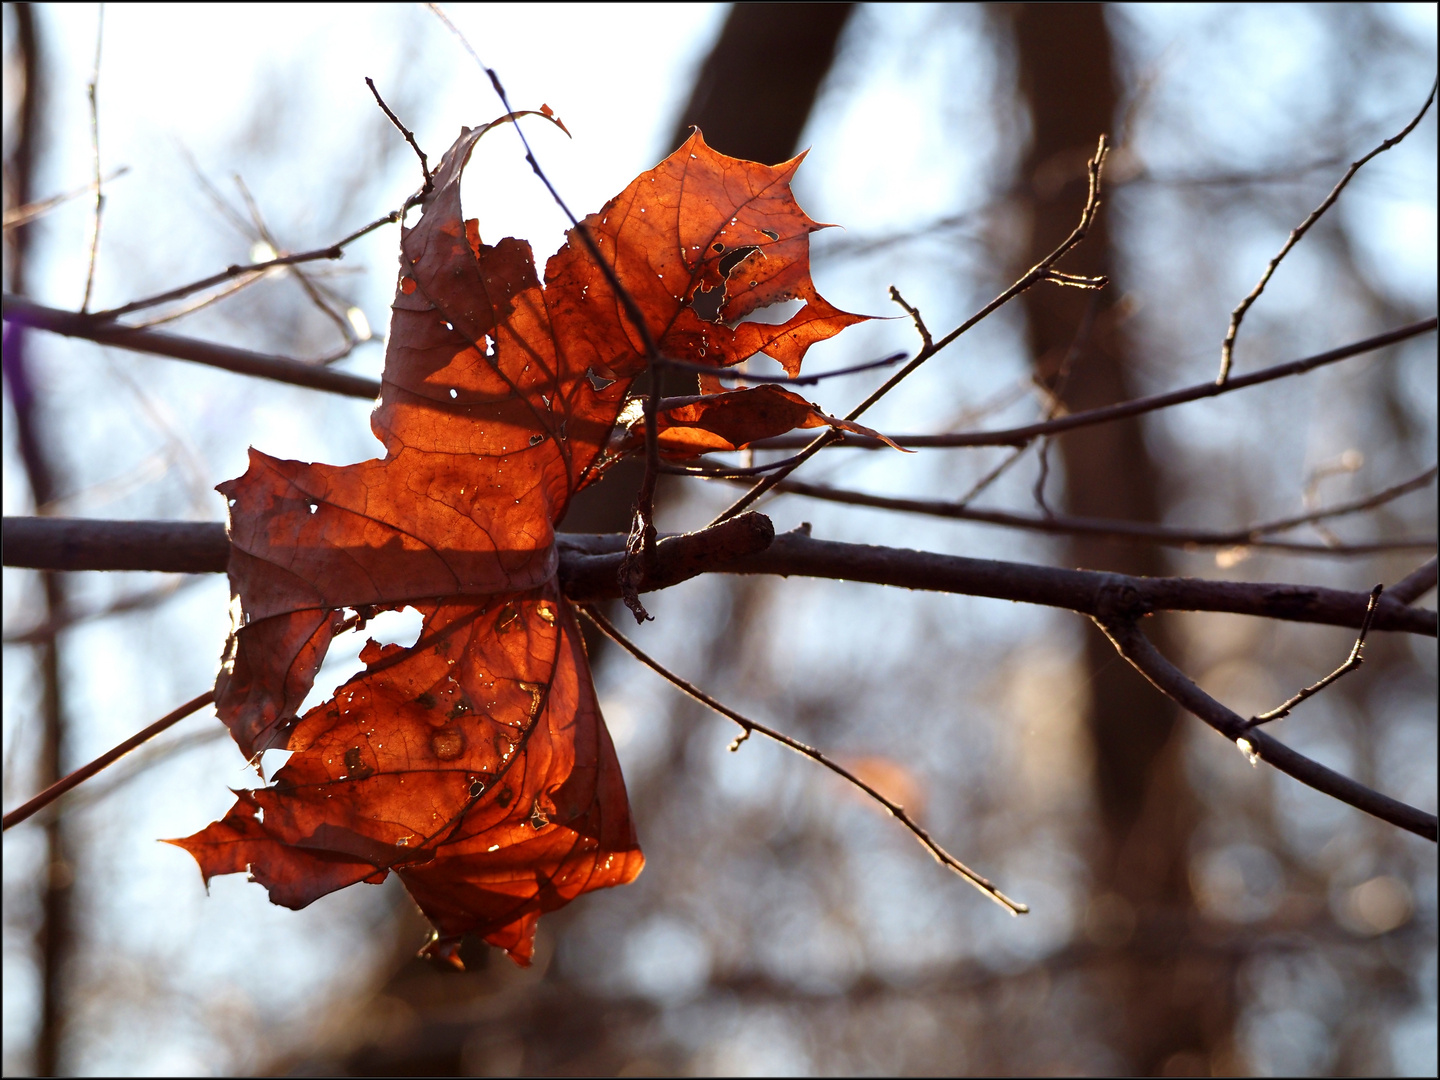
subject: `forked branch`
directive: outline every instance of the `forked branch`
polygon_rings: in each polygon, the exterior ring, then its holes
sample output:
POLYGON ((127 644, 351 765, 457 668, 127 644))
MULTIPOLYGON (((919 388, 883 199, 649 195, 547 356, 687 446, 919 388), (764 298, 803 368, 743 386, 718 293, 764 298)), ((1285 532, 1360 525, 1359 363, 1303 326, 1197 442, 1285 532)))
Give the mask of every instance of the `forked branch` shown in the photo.
MULTIPOLYGON (((1094 288, 1104 287, 1104 279, 1082 279, 1074 275, 1058 274, 1054 268, 1056 263, 1083 241, 1092 226, 1101 204, 1101 184, 1104 162, 1110 148, 1103 134, 1099 139, 1095 155, 1088 163, 1089 191, 1079 222, 1064 241, 999 295, 940 340, 932 343, 919 312, 893 292, 894 299, 911 315, 922 338, 923 346, 914 358, 845 416, 846 421, 853 422, 930 358, 1008 302, 1042 280, 1054 280, 1061 284, 1094 288)), ((764 477, 714 520, 720 522, 743 511, 821 449, 841 440, 837 429, 829 429, 804 447, 793 465, 764 477)))
POLYGON ((1361 666, 1363 662, 1363 648, 1366 637, 1373 624, 1375 612, 1384 589, 1383 584, 1377 584, 1371 593, 1369 603, 1355 643, 1346 661, 1319 681, 1305 688, 1276 708, 1257 715, 1248 720, 1246 726, 1252 730, 1262 724, 1285 717, 1299 704, 1318 693, 1345 675, 1361 666))
POLYGON ((1252 730, 1248 721, 1203 691, 1156 649, 1131 618, 1099 618, 1095 619, 1120 654, 1162 693, 1229 739, 1254 762, 1263 760, 1313 789, 1431 841, 1437 840, 1437 817, 1378 792, 1309 759, 1260 730, 1252 730))

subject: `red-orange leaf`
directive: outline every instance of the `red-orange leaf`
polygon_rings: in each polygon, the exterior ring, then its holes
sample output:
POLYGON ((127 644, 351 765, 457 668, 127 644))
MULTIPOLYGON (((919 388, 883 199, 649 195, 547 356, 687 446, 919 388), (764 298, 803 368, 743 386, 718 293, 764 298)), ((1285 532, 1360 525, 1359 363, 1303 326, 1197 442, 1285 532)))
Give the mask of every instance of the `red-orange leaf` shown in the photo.
MULTIPOLYGON (((510 238, 488 247, 460 211, 460 175, 483 129, 465 130, 435 172, 419 223, 404 232, 380 405, 371 420, 386 457, 344 467, 283 461, 253 450, 246 474, 219 487, 229 500, 235 624, 217 684, 217 710, 246 755, 278 746, 294 752, 268 788, 243 793, 227 817, 179 843, 194 855, 206 877, 248 869, 278 903, 298 908, 337 888, 397 872, 437 929, 432 953, 455 960, 460 934, 473 931, 527 963, 537 917, 587 890, 630 881, 643 866, 613 750, 599 714, 579 634, 556 582, 555 526, 574 492, 591 479, 632 380, 651 359, 608 278, 574 231, 538 280, 528 244, 510 238), (366 646, 367 670, 297 721, 297 711, 348 608, 361 617, 409 603, 425 615, 421 639, 411 648, 366 646)), ((809 274, 808 237, 818 227, 795 203, 788 184, 800 158, 774 168, 718 155, 696 134, 583 224, 665 356, 721 366, 765 351, 796 371, 808 346, 863 318, 834 309, 816 293, 809 274), (807 302, 783 327, 735 321, 760 307, 795 297, 807 302)))

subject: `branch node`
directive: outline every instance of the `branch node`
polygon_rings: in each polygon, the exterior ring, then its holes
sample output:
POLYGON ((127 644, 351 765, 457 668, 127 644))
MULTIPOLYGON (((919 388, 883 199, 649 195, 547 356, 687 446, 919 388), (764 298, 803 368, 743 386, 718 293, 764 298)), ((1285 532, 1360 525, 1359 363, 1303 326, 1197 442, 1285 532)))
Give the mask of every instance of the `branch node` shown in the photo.
POLYGON ((924 347, 927 351, 933 348, 933 339, 918 309, 912 306, 905 300, 893 284, 888 288, 891 299, 910 315, 921 338, 924 347))
POLYGON ((1299 704, 1363 664, 1363 648, 1366 637, 1372 626, 1384 588, 1384 584, 1377 584, 1371 591, 1364 616, 1356 640, 1348 657, 1340 666, 1319 681, 1304 689, 1278 707, 1267 712, 1252 717, 1244 723, 1246 732, 1262 724, 1285 717, 1299 704))

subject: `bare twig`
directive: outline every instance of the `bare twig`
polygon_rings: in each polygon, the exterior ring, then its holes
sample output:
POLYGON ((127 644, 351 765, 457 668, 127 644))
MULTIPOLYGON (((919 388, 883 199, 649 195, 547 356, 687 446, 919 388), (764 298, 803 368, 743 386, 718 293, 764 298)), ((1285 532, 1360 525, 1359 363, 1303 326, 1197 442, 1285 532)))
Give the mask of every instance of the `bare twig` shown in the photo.
POLYGON ((1121 655, 1161 692, 1232 741, 1253 761, 1263 760, 1311 788, 1431 841, 1437 840, 1437 817, 1373 790, 1294 751, 1261 730, 1251 730, 1246 720, 1204 692, 1156 649, 1131 618, 1100 618, 1096 619, 1121 655))
POLYGON ((813 385, 828 379, 845 376, 892 365, 904 359, 907 354, 901 352, 873 361, 820 373, 801 376, 787 376, 756 374, 729 368, 723 368, 667 358, 661 358, 658 365, 670 369, 708 375, 719 378, 731 378, 753 383, 791 385, 813 385))
MULTIPOLYGON (((818 540, 798 530, 776 536, 765 515, 747 513, 720 526, 658 540, 656 575, 644 584, 647 591, 669 587, 706 572, 814 577, 1009 600, 1072 610, 1080 614, 1142 615, 1161 610, 1226 612, 1287 621, 1358 628, 1364 620, 1369 594, 1301 584, 1217 581, 1178 577, 1144 577, 980 559, 895 548, 818 540)), ((221 523, 110 521, 21 517, 4 519, 4 565, 55 570, 145 570, 194 573, 225 572, 230 546, 221 523)), ((566 595, 580 603, 620 597, 616 575, 627 545, 624 534, 558 534, 560 582, 566 595)), ((1436 637, 1436 611, 1405 605, 1389 591, 1381 598, 1371 628, 1376 631, 1397 631, 1436 637)))
POLYGON ((772 462, 749 466, 735 467, 700 465, 683 465, 661 464, 659 471, 670 474, 699 476, 714 479, 737 479, 765 474, 774 470, 786 468, 797 461, 797 455, 772 462))
POLYGON ((1229 378, 1232 365, 1234 344, 1241 324, 1247 312, 1260 296, 1281 262, 1311 228, 1330 208, 1350 181, 1363 166, 1375 157, 1401 142, 1419 123, 1433 103, 1440 80, 1436 81, 1419 111, 1400 132, 1384 141, 1352 164, 1332 190, 1299 226, 1293 230, 1280 250, 1270 261, 1254 288, 1237 306, 1232 313, 1222 348, 1221 364, 1216 382, 1223 385, 1229 378))
MULTIPOLYGON (((1321 367, 1373 351, 1434 331, 1437 327, 1437 317, 1432 317, 1312 356, 1276 365, 1242 376, 1230 378, 1223 385, 1212 380, 1180 389, 1006 429, 933 435, 895 435, 894 442, 906 448, 954 448, 984 446, 1022 446, 1035 438, 1114 421, 1216 396, 1283 378, 1302 375, 1321 367)), ((755 449, 789 449, 810 445, 807 439, 782 436, 754 443, 755 449)), ((847 434, 835 440, 835 444, 866 449, 883 449, 887 444, 869 437, 847 434)))
POLYGON ((1230 530, 1201 530, 1107 519, 1056 515, 1043 516, 973 508, 964 501, 955 502, 874 495, 789 479, 776 486, 777 491, 848 505, 856 505, 1063 535, 1091 535, 1184 548, 1245 546, 1316 555, 1350 556, 1397 550, 1433 548, 1436 537, 1414 537, 1353 544, 1310 543, 1266 538, 1273 534, 1304 524, 1364 512, 1431 484, 1437 474, 1434 466, 1423 474, 1362 499, 1296 516, 1230 530))
POLYGON ((1287 716, 1296 706, 1362 665, 1364 642, 1373 622, 1375 612, 1384 589, 1383 584, 1377 584, 1371 593, 1369 603, 1355 643, 1346 661, 1325 677, 1301 691, 1276 708, 1250 718, 1246 723, 1247 728, 1252 729, 1262 724, 1287 716))
POLYGON ((90 782, 61 796, 34 816, 34 824, 42 827, 49 821, 102 801, 156 767, 164 764, 176 756, 205 745, 230 739, 229 731, 221 724, 195 732, 191 732, 159 745, 151 745, 129 757, 126 767, 107 772, 105 779, 90 782))
MULTIPOLYGON (((293 274, 316 308, 337 326, 346 344, 354 344, 357 339, 353 329, 344 315, 334 309, 316 285, 298 264, 292 264, 287 269, 293 274)), ((240 175, 236 174, 233 179, 249 214, 254 234, 276 255, 286 255, 285 250, 268 228, 258 204, 240 175)))
POLYGON ((89 249, 87 273, 81 312, 88 311, 92 294, 100 237, 101 224, 104 205, 103 182, 100 156, 98 114, 98 86, 100 70, 105 5, 101 3, 98 8, 95 56, 91 79, 87 89, 91 123, 91 136, 95 200, 89 249))
POLYGON ((345 247, 383 226, 400 221, 404 211, 403 207, 393 211, 356 230, 339 241, 326 247, 280 257, 262 262, 243 265, 232 265, 220 272, 176 288, 111 309, 95 313, 96 319, 115 319, 131 312, 177 300, 245 275, 257 275, 274 268, 290 266, 313 261, 342 259, 345 247))
POLYGON ((88 315, 46 307, 7 293, 3 299, 3 318, 8 321, 134 351, 181 359, 234 372, 365 399, 375 399, 381 390, 379 381, 288 358, 269 355, 146 329, 124 326, 100 314, 88 315))
POLYGON ((951 870, 1014 915, 1029 913, 1028 906, 1009 898, 992 883, 965 865, 944 849, 899 805, 820 751, 772 728, 743 716, 661 665, 624 636, 595 608, 584 604, 578 609, 585 618, 638 660, 694 699, 738 724, 743 734, 729 747, 734 750, 753 733, 758 733, 825 767, 841 777, 882 806, 928 850, 937 862, 951 870))
POLYGON ((1412 604, 1436 585, 1440 572, 1437 568, 1437 558, 1433 557, 1387 590, 1387 594, 1393 599, 1406 604, 1412 604))
POLYGON ((3 831, 25 820, 37 811, 159 733, 214 701, 214 691, 210 690, 186 703, 87 764, 54 783, 31 799, 3 816, 3 831))
MULTIPOLYGON (((1054 270, 1055 264, 1086 237, 1100 206, 1101 178, 1108 145, 1102 134, 1095 155, 1088 164, 1089 190, 1080 220, 1070 235, 1048 255, 1019 278, 1012 285, 946 336, 933 344, 927 341, 913 359, 845 416, 845 420, 854 421, 930 358, 995 311, 1042 280, 1055 280, 1064 284, 1081 284, 1073 275, 1063 275, 1054 270)), ((798 466, 825 446, 838 441, 838 433, 831 428, 810 442, 802 451, 796 464, 763 478, 715 519, 719 521, 745 510, 798 466)), ((1104 281, 1085 279, 1085 287, 1100 287, 1104 281)), ((925 325, 914 311, 917 329, 925 325)), ((922 342, 928 336, 922 332, 922 342)))
POLYGON ((381 109, 403 136, 418 156, 424 181, 423 192, 428 195, 433 189, 433 183, 426 155, 418 145, 413 134, 399 119, 384 101, 371 78, 365 77, 364 81, 371 91, 381 109))
MULTIPOLYGON (((7 230, 25 225, 68 201, 96 191, 98 186, 93 181, 83 186, 67 192, 5 211, 3 218, 3 228, 7 230)), ((113 170, 102 178, 104 182, 110 182, 130 171, 128 166, 123 166, 113 170)))
POLYGON ((933 339, 919 311, 907 302, 899 292, 896 286, 892 284, 889 288, 890 297, 896 303, 911 317, 916 329, 922 340, 922 348, 933 348, 933 339))

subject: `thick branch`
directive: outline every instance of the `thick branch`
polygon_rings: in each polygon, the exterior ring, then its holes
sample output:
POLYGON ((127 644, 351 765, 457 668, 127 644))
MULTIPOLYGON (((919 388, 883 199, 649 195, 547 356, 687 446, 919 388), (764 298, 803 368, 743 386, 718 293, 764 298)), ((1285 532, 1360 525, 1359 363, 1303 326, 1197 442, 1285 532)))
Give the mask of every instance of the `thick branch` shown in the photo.
POLYGON ((3 319, 7 321, 134 351, 190 361, 238 373, 350 396, 374 400, 380 393, 379 381, 283 357, 274 356, 157 331, 123 326, 112 319, 54 309, 11 294, 3 296, 3 319))
MULTIPOLYGON (((765 544, 768 519, 755 515, 691 534, 669 537, 658 543, 656 574, 644 587, 651 592, 708 572, 817 577, 995 598, 1061 608, 1103 618, 1138 617, 1159 610, 1215 611, 1358 629, 1362 625, 1370 595, 1307 585, 1220 581, 1175 577, 1141 577, 971 558, 895 548, 817 540, 800 531, 782 534, 765 544)), ((40 518, 5 518, 3 564, 41 569, 165 570, 175 572, 224 572, 229 555, 223 525, 180 522, 126 522, 40 518)), ((560 578, 568 596, 579 602, 618 598, 622 593, 617 579, 627 538, 620 534, 561 534, 557 539, 561 556, 560 578)), ((1436 611, 1407 607, 1390 591, 1380 600, 1372 628, 1437 636, 1436 611)))
POLYGON ((1304 784, 1381 819, 1435 842, 1437 838, 1437 817, 1390 798, 1299 754, 1262 731, 1251 729, 1246 720, 1204 692, 1155 648, 1131 619, 1097 619, 1117 649, 1156 688, 1238 745, 1243 752, 1270 764, 1304 784))

